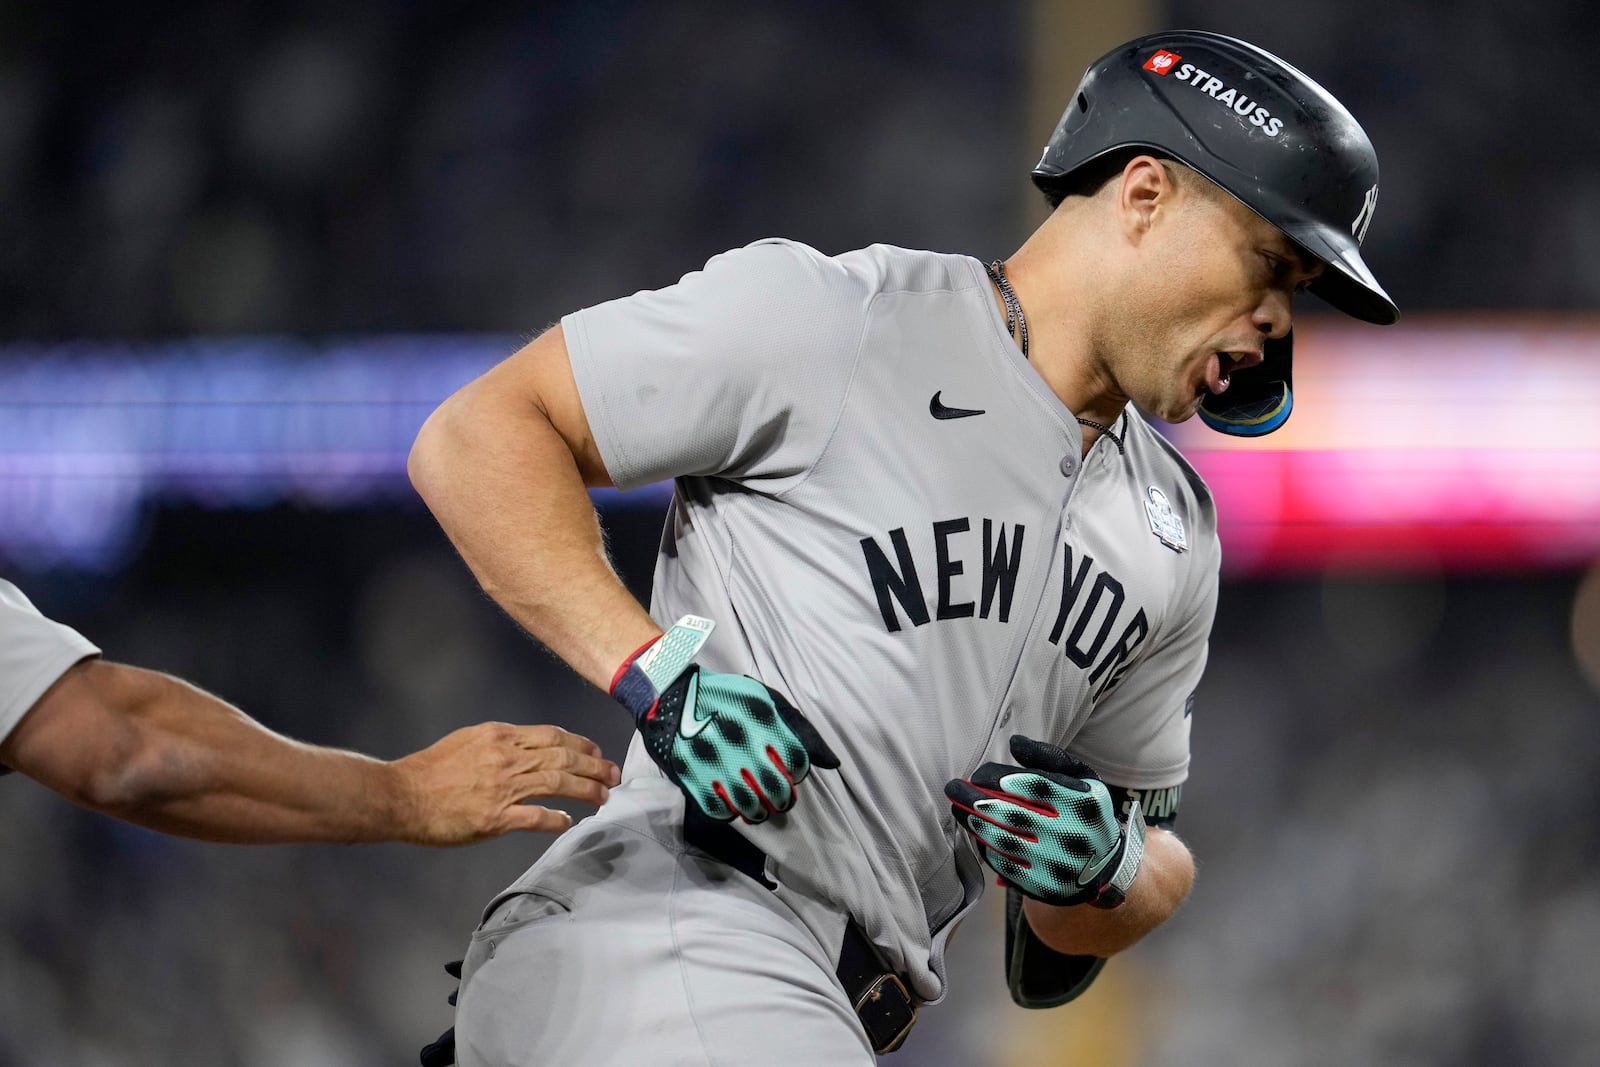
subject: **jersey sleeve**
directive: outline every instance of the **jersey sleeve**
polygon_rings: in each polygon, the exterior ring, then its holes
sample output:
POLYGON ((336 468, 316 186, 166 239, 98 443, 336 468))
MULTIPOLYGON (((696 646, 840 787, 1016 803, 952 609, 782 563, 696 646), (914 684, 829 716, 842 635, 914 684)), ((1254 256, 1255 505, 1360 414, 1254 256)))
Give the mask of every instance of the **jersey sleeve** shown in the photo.
POLYGON ((562 326, 575 379, 595 441, 613 482, 622 490, 678 476, 726 477, 776 493, 801 479, 822 451, 839 418, 860 345, 873 288, 868 280, 802 244, 770 239, 717 256, 673 285, 600 304, 564 317, 562 326))
POLYGON ((1070 751, 1095 769, 1105 781, 1133 790, 1161 789, 1182 784, 1188 773, 1192 700, 1206 665, 1210 632, 1215 613, 1217 590, 1216 572, 1213 567, 1189 599, 1189 609, 1175 620, 1171 633, 1164 634, 1127 676, 1097 704, 1084 727, 1071 742, 1070 751))
POLYGON ((4 740, 49 687, 69 668, 82 659, 99 653, 99 649, 72 629, 45 618, 16 586, 0 579, 0 740, 4 740))

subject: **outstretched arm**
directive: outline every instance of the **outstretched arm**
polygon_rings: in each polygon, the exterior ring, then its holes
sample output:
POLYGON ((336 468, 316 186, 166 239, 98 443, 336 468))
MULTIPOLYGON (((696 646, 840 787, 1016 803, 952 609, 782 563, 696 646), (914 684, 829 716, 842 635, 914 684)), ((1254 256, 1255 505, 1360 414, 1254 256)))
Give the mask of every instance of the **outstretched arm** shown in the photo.
POLYGON ((294 741, 272 732, 229 704, 167 674, 90 658, 69 669, 33 706, 0 745, 0 761, 84 806, 163 832, 215 841, 247 843, 404 841, 433 847, 464 844, 517 830, 561 831, 572 823, 566 813, 522 803, 531 797, 560 796, 601 804, 620 774, 592 742, 554 727, 486 723, 458 730, 428 748, 392 762, 294 741))

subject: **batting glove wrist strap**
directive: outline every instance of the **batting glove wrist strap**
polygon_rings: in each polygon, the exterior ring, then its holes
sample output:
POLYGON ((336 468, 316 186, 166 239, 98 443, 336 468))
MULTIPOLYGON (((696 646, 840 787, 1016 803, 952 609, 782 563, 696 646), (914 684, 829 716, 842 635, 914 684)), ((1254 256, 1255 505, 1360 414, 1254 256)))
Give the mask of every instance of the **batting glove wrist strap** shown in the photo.
POLYGON ((1146 825, 1139 802, 1135 799, 1132 803, 1129 816, 1121 831, 1122 853, 1109 879, 1102 887, 1098 895, 1090 903, 1099 908, 1115 908, 1124 903, 1141 866, 1145 850, 1146 825))
POLYGON ((666 633, 642 646, 626 659, 614 676, 610 691, 612 696, 626 707, 640 726, 656 709, 662 693, 687 670, 716 626, 712 620, 686 614, 666 633))
POLYGON ((1056 907, 1086 903, 1110 909, 1124 902, 1144 855, 1144 822, 1136 804, 1127 825, 1118 821, 1111 793, 1093 770, 1058 747, 1016 735, 1009 746, 1017 764, 986 763, 968 779, 954 779, 944 787, 957 823, 970 834, 986 863, 1006 882, 1029 896, 1056 907))
POLYGON ((653 762, 708 816, 723 822, 738 816, 753 824, 792 807, 796 798, 795 787, 807 777, 812 766, 837 769, 840 762, 815 729, 783 695, 751 677, 706 671, 693 661, 715 626, 711 620, 687 614, 661 637, 632 655, 616 673, 610 693, 631 712, 653 762))

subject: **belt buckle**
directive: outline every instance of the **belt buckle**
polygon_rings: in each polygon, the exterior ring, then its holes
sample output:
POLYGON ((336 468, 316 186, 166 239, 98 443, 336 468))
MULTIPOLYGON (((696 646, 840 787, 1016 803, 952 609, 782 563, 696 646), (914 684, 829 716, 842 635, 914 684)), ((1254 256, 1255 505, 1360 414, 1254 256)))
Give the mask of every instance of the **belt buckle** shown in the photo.
POLYGON ((917 1019, 917 1008, 905 984, 897 974, 891 972, 879 976, 854 1005, 854 1009, 866 1032, 876 1054, 881 1055, 894 1051, 902 1045, 917 1019))

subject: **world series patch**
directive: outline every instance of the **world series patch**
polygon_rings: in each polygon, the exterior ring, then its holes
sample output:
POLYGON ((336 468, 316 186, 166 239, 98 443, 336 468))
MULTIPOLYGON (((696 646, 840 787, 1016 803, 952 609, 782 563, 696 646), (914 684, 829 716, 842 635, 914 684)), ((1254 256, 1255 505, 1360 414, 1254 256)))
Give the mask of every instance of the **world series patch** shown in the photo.
POLYGON ((1164 492, 1152 485, 1148 487, 1145 508, 1151 524, 1152 531, 1164 545, 1176 552, 1184 552, 1188 548, 1183 520, 1173 508, 1164 492))

